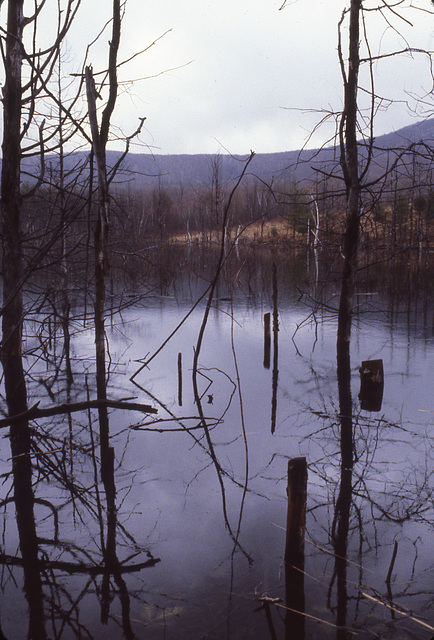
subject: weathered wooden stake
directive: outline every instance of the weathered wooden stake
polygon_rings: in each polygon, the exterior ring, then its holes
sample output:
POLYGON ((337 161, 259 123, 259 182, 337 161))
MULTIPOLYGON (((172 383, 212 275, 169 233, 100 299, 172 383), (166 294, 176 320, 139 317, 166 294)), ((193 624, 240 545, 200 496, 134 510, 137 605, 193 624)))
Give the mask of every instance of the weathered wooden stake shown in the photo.
POLYGON ((297 457, 288 461, 288 483, 287 487, 288 501, 285 558, 286 603, 288 608, 285 618, 286 640, 305 640, 305 619, 304 615, 305 607, 304 580, 304 559, 307 489, 307 463, 305 457, 297 457))
POLYGON ((183 391, 182 384, 182 353, 178 353, 178 405, 182 407, 182 395, 183 391))
POLYGON ((264 368, 269 369, 270 367, 271 342, 271 315, 269 312, 264 314, 264 357, 263 364, 264 368))
POLYGON ((394 546, 392 554, 392 556, 385 582, 389 586, 390 586, 393 569, 395 562, 397 554, 398 548, 398 543, 396 539, 394 542, 394 546))
POLYGON ((271 433, 275 433, 277 410, 277 400, 278 378, 278 333, 279 329, 278 322, 278 301, 277 278, 277 271, 276 266, 273 262, 273 276, 272 280, 273 292, 273 360, 272 383, 272 400, 271 423, 271 433))

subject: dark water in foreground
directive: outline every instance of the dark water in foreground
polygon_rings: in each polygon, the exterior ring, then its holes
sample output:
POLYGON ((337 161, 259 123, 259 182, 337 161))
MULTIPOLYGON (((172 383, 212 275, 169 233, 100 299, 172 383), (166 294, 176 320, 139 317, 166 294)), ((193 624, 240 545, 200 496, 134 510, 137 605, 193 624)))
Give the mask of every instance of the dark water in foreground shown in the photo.
MULTIPOLYGON (((351 469, 342 469, 343 443, 335 355, 336 315, 300 298, 299 291, 285 289, 279 280, 277 345, 272 330, 269 363, 264 355, 264 313, 273 313, 271 282, 260 296, 244 290, 230 296, 220 291, 210 313, 199 358, 197 379, 209 437, 201 427, 192 388, 192 363, 204 310, 203 303, 197 306, 169 343, 138 372, 190 310, 197 293, 178 286, 176 295, 147 297, 114 317, 107 330, 110 359, 108 397, 134 398, 159 410, 155 417, 113 409, 110 415, 111 443, 114 448, 117 519, 112 530, 97 469, 97 414, 93 410, 40 421, 34 455, 35 518, 38 529, 46 629, 48 638, 250 639, 379 638, 432 638, 434 624, 433 535, 433 358, 432 307, 425 304, 415 311, 413 301, 384 314, 389 302, 380 290, 359 297, 366 312, 356 316, 351 351, 352 436, 351 469), (284 561, 288 503, 286 491, 288 459, 305 456, 308 469, 304 571, 290 574, 284 561), (383 359, 384 389, 380 411, 361 410, 359 397, 361 361, 383 359), (118 564, 108 566, 104 554, 110 539, 115 545, 118 564)), ((32 400, 45 406, 94 396, 92 330, 75 321, 71 352, 74 381, 66 384, 63 359, 47 338, 45 360, 35 355, 41 344, 41 318, 28 328, 28 361, 32 400)), ((23 570, 15 523, 15 506, 10 502, 11 480, 8 441, 2 440, 3 501, 2 562, 0 613, 3 632, 9 640, 25 638, 34 601, 23 591, 23 570)))

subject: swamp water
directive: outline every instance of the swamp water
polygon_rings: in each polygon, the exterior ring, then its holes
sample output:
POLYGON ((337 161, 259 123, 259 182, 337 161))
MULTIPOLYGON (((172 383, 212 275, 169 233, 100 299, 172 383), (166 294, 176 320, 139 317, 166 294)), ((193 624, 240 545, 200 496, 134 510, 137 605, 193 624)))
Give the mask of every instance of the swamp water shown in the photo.
MULTIPOLYGON (((118 409, 110 410, 111 445, 114 449, 115 515, 106 508, 105 493, 99 478, 97 412, 91 410, 38 421, 34 450, 35 519, 38 533, 42 594, 23 588, 27 568, 19 547, 11 489, 9 444, 5 437, 2 444, 3 504, 0 611, 2 629, 8 640, 26 638, 42 614, 47 638, 111 640, 124 638, 182 640, 218 639, 431 638, 434 626, 432 440, 433 409, 433 307, 429 294, 389 296, 382 281, 359 292, 360 312, 355 316, 351 349, 351 391, 350 451, 344 437, 336 370, 336 292, 330 286, 317 305, 318 287, 309 288, 309 296, 282 275, 286 267, 278 263, 275 287, 270 269, 250 276, 248 286, 235 280, 217 291, 205 329, 198 360, 197 381, 206 434, 192 390, 193 360, 206 302, 193 306, 206 285, 200 278, 178 279, 160 295, 142 297, 107 320, 108 396, 152 405, 159 413, 149 415, 118 409), (288 460, 305 457, 308 469, 304 558, 292 574, 285 562, 288 460), (379 411, 361 410, 359 368, 362 361, 383 360, 384 388, 379 411), (271 314, 270 353, 264 341, 264 314, 271 314), (161 345, 188 314, 187 318, 162 350, 161 345), (350 455, 348 469, 341 461, 350 455)), ((61 340, 56 347, 47 337, 48 316, 41 314, 28 322, 27 357, 30 405, 40 401, 42 407, 94 397, 94 336, 79 317, 71 325, 72 382, 66 382, 61 340)))

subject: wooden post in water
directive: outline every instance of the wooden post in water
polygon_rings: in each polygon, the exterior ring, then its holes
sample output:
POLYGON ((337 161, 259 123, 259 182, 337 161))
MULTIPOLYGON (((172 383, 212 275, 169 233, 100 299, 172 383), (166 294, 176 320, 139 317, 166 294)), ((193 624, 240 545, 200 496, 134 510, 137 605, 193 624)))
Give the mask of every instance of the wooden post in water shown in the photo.
POLYGON ((273 262, 273 275, 272 279, 273 291, 273 360, 272 383, 272 401, 271 424, 271 433, 275 433, 277 410, 277 400, 278 378, 278 333, 279 329, 278 322, 278 309, 277 274, 276 265, 273 262))
POLYGON ((305 606, 304 583, 304 559, 307 489, 307 463, 305 457, 297 457, 288 461, 288 482, 287 486, 288 502, 285 557, 285 570, 286 604, 288 608, 285 618, 286 640, 305 640, 305 619, 304 615, 305 606))
POLYGON ((183 391, 182 386, 182 353, 178 353, 178 405, 182 407, 182 395, 183 391))
POLYGON ((269 312, 264 314, 264 357, 263 364, 264 368, 269 369, 270 367, 271 340, 271 315, 269 312))

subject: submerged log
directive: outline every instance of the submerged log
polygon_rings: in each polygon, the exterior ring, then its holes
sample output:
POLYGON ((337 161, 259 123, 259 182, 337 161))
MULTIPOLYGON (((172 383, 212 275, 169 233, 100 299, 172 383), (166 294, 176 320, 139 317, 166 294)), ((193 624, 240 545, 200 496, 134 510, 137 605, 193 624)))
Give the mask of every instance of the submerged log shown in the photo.
POLYGON ((363 361, 359 369, 360 377, 360 388, 359 397, 361 405, 361 409, 369 411, 381 411, 384 386, 383 360, 378 358, 377 360, 363 361))

